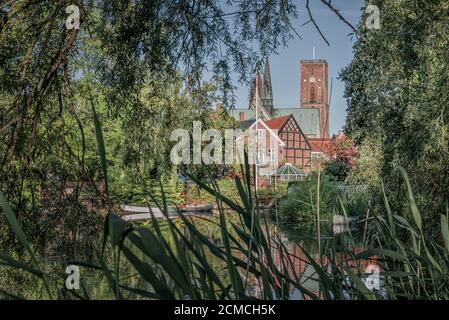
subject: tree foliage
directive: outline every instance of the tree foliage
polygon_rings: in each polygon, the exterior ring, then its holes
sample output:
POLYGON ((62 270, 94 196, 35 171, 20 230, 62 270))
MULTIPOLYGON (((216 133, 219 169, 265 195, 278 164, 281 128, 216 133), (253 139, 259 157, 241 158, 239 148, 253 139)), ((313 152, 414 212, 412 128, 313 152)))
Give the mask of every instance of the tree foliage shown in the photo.
MULTIPOLYGON (((0 187, 14 207, 30 238, 41 243, 48 243, 52 236, 74 234, 84 226, 99 225, 90 221, 92 205, 101 207, 102 198, 101 173, 98 165, 90 104, 95 103, 102 123, 106 124, 104 131, 107 147, 107 159, 111 168, 112 180, 120 186, 135 187, 141 174, 157 176, 170 170, 167 156, 169 131, 175 127, 184 127, 191 121, 205 116, 215 97, 212 93, 219 89, 223 103, 228 107, 232 104, 231 72, 235 70, 243 81, 260 54, 268 54, 291 37, 290 19, 295 16, 295 6, 287 1, 250 1, 237 4, 214 1, 99 1, 89 0, 61 1, 9 0, 0 2, 0 176, 0 187), (70 14, 65 11, 71 4, 80 8, 80 29, 68 29, 65 23, 70 14), (201 79, 206 70, 212 73, 214 86, 201 79)), ((12 242, 5 224, 0 222, 0 238, 12 242)))
POLYGON ((356 168, 358 154, 357 149, 352 139, 347 136, 343 134, 338 134, 332 138, 332 140, 328 147, 327 153, 329 158, 325 165, 325 172, 329 175, 334 177, 340 181, 344 181, 346 177, 350 170, 356 168))
POLYGON ((449 97, 449 27, 449 4, 448 0, 428 1, 379 1, 372 3, 379 6, 381 13, 381 28, 377 30, 367 29, 363 22, 359 26, 359 38, 354 47, 354 59, 346 69, 341 73, 341 77, 346 84, 346 95, 348 102, 348 112, 346 132, 360 143, 373 143, 380 146, 380 155, 379 175, 384 182, 386 187, 394 196, 396 206, 402 206, 404 197, 405 187, 396 168, 399 164, 406 169, 416 190, 419 203, 426 208, 426 218, 434 218, 439 214, 446 211, 448 201, 449 179, 449 114, 447 104, 449 97))

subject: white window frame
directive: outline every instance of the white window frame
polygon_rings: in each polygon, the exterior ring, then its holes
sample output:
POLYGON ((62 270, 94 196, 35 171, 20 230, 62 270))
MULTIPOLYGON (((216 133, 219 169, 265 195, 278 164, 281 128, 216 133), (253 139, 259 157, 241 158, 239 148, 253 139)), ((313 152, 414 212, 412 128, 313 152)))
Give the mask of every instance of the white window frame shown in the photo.
POLYGON ((264 137, 264 133, 265 129, 257 129, 257 135, 258 139, 263 139, 264 137))
POLYGON ((311 152, 311 158, 314 159, 319 159, 323 157, 323 153, 321 152, 311 152))

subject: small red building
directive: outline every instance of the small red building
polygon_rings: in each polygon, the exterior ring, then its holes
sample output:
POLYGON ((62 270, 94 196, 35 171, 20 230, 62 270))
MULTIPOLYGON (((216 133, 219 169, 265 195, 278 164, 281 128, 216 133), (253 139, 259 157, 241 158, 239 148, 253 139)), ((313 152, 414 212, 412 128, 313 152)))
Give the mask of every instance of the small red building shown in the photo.
POLYGON ((276 118, 266 121, 267 126, 271 129, 277 131, 279 137, 285 144, 283 150, 283 154, 279 154, 280 164, 288 162, 302 169, 307 172, 309 172, 311 168, 311 146, 306 136, 303 132, 293 116, 291 114, 282 117, 276 118))
POLYGON ((269 175, 285 163, 290 163, 302 169, 306 172, 310 172, 311 168, 311 154, 312 148, 306 136, 302 131, 295 119, 291 114, 285 116, 276 118, 266 121, 259 119, 248 124, 246 129, 247 141, 251 144, 255 144, 253 137, 257 134, 259 147, 257 151, 257 156, 260 169, 259 175, 269 175))

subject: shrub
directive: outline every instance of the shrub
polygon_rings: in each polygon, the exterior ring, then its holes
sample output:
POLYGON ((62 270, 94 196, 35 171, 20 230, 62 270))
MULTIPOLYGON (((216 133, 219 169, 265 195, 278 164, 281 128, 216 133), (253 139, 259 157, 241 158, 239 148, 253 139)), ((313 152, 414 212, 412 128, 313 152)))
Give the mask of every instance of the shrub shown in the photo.
POLYGON ((266 188, 262 188, 258 189, 258 199, 262 204, 269 205, 269 204, 285 195, 287 192, 287 183, 280 182, 275 186, 271 186, 266 188))
MULTIPOLYGON (((315 221, 317 210, 317 194, 318 178, 316 173, 313 173, 309 179, 292 184, 292 191, 288 194, 280 199, 270 210, 271 216, 277 215, 282 221, 289 222, 299 222, 306 223, 315 221)), ((338 201, 338 184, 332 180, 329 176, 322 174, 320 178, 320 190, 319 201, 321 217, 324 219, 329 219, 332 215, 339 204, 338 201)))
POLYGON ((327 163, 324 170, 325 174, 333 178, 337 181, 344 181, 346 178, 350 169, 348 165, 342 161, 338 160, 334 160, 327 163))

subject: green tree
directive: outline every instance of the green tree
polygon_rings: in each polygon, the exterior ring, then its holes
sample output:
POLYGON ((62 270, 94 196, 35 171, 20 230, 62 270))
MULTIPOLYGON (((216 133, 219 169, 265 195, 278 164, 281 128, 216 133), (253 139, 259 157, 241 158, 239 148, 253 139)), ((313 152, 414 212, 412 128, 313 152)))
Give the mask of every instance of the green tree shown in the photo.
POLYGON ((379 1, 369 2, 379 6, 381 13, 381 29, 367 29, 362 18, 359 28, 360 37, 354 47, 355 58, 346 69, 341 73, 341 77, 346 84, 346 95, 348 102, 348 112, 346 132, 361 144, 373 142, 373 136, 378 139, 375 144, 380 146, 380 158, 379 175, 394 198, 393 204, 399 209, 404 203, 405 186, 396 167, 399 163, 409 174, 416 191, 419 204, 424 207, 429 228, 436 221, 439 214, 446 211, 448 201, 449 179, 449 135, 447 102, 449 98, 449 23, 449 0, 429 1, 403 1, 379 1))

